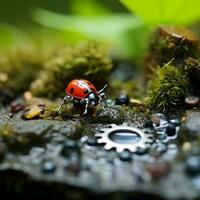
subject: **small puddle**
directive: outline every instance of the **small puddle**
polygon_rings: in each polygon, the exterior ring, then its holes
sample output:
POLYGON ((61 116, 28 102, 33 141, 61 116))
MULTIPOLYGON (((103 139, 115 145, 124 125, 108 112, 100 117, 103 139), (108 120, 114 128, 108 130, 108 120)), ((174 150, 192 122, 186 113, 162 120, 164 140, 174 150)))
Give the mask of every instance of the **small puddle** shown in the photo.
POLYGON ((141 140, 141 136, 137 133, 133 131, 127 130, 116 130, 118 131, 111 132, 109 136, 110 139, 115 142, 121 144, 134 144, 140 141, 141 140))

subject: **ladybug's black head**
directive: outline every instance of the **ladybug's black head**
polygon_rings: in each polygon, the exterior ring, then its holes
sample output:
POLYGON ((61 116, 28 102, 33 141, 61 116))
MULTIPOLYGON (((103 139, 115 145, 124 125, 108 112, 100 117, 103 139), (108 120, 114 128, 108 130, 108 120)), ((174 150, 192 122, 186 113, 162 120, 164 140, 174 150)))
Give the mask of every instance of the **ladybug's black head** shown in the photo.
POLYGON ((90 93, 88 96, 89 102, 92 106, 97 106, 98 105, 99 99, 98 95, 94 93, 90 93))

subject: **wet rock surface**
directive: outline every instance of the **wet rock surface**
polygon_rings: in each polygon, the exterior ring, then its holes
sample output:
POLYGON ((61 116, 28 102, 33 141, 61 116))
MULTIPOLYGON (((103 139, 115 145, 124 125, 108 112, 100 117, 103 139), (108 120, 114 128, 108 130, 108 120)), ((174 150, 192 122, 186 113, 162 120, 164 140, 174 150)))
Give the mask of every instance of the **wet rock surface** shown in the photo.
POLYGON ((182 125, 182 129, 185 134, 187 138, 193 139, 197 139, 200 135, 200 112, 190 111, 186 114, 186 122, 182 125))
MULTIPOLYGON (((105 111, 101 110, 97 113, 96 120, 87 117, 83 117, 84 123, 75 117, 66 121, 44 120, 42 119, 25 121, 20 118, 20 114, 14 116, 11 120, 8 114, 1 114, 0 121, 1 131, 6 129, 9 125, 8 133, 12 132, 14 138, 23 138, 16 140, 18 148, 10 149, 10 144, 1 134, 0 147, 0 171, 1 175, 0 185, 5 189, 5 180, 10 180, 10 186, 14 192, 18 184, 22 187, 21 191, 24 196, 23 191, 28 187, 33 188, 33 184, 42 188, 53 188, 59 199, 66 198, 61 196, 67 191, 73 195, 73 190, 68 188, 76 188, 81 197, 76 199, 85 199, 90 196, 95 194, 95 199, 102 191, 105 195, 104 199, 114 199, 113 195, 119 191, 126 191, 127 199, 137 194, 142 197, 161 199, 193 199, 199 197, 198 178, 200 172, 199 163, 199 157, 189 153, 188 157, 181 160, 176 158, 181 154, 181 149, 176 144, 179 138, 178 135, 183 133, 179 131, 180 120, 175 116, 170 118, 160 113, 155 114, 148 118, 141 114, 126 111, 126 114, 122 115, 122 110, 110 107, 105 111), (102 129, 112 123, 124 124, 138 128, 148 134, 152 134, 154 142, 145 149, 139 149, 135 154, 128 151, 117 153, 114 148, 107 152, 102 144, 98 144, 94 134, 102 129), (98 118, 104 119, 104 123, 98 123, 98 118), (176 191, 174 192, 174 185, 176 185, 176 191)), ((193 113, 184 123, 188 131, 197 134, 198 126, 199 113, 193 113)))

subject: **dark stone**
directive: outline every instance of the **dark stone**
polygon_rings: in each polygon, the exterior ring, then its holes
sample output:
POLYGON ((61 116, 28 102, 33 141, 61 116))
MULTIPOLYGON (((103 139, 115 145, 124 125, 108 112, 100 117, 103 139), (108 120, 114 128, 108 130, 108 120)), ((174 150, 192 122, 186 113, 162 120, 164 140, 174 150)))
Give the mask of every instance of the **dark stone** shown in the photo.
POLYGON ((170 123, 169 123, 166 128, 166 134, 169 136, 174 136, 176 133, 176 126, 174 124, 170 123))
POLYGON ((131 153, 128 151, 124 151, 120 153, 119 156, 120 160, 125 161, 131 162, 130 161, 132 160, 131 153))
POLYGON ((185 172, 190 176, 196 176, 200 174, 200 156, 192 156, 188 158, 185 162, 185 172))
POLYGON ((150 120, 145 120, 144 125, 145 128, 153 128, 153 122, 150 120))
POLYGON ((130 100, 128 95, 121 95, 117 97, 115 101, 115 104, 118 105, 127 105, 125 106, 129 105, 130 100))
POLYGON ((143 155, 147 154, 148 150, 146 147, 146 149, 140 148, 138 148, 136 152, 137 155, 143 155))
POLYGON ((170 122, 171 123, 175 125, 175 126, 179 126, 181 122, 180 121, 178 118, 173 118, 175 119, 171 119, 170 122))
POLYGON ((96 137, 88 137, 87 142, 88 145, 92 146, 96 146, 97 145, 97 141, 96 137))

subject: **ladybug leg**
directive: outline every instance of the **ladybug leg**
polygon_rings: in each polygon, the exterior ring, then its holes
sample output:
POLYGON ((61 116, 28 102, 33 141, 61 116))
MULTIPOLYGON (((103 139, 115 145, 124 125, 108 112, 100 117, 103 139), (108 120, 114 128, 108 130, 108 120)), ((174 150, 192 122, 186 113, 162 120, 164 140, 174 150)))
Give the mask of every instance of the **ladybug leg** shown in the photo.
POLYGON ((107 83, 102 89, 98 91, 98 94, 104 93, 103 92, 107 86, 107 83))
POLYGON ((98 95, 99 99, 99 100, 101 104, 103 109, 105 110, 105 106, 107 106, 105 93, 101 93, 98 95))
POLYGON ((65 102, 66 101, 71 98, 70 96, 66 95, 63 99, 60 105, 57 110, 57 112, 59 112, 65 102))
POLYGON ((89 98, 86 98, 84 99, 86 103, 85 108, 83 115, 87 114, 89 102, 89 98))
POLYGON ((103 109, 104 111, 105 109, 103 102, 103 99, 99 94, 99 101, 103 109))

